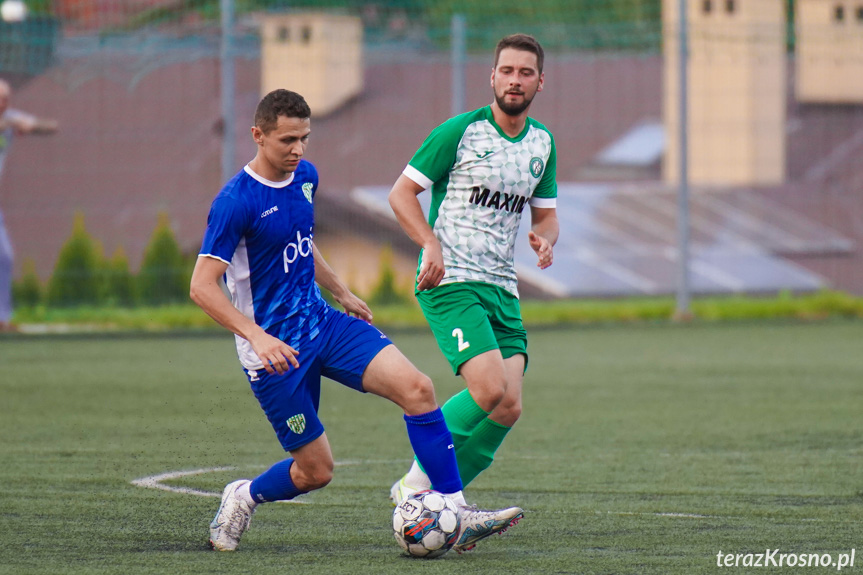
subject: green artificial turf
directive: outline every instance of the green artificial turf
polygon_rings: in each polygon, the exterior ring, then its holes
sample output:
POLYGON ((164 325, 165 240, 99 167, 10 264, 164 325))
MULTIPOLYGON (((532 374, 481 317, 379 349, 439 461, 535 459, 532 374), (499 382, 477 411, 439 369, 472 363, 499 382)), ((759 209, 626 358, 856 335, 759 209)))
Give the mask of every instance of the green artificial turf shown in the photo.
MULTIPOLYGON (((216 497, 138 487, 131 481, 167 473, 204 471, 163 480, 162 485, 217 494, 225 483, 242 476, 251 477, 285 456, 240 372, 230 335, 176 336, 168 335, 8 336, 0 341, 0 574, 97 574, 302 573, 306 574, 503 573, 675 573, 760 572, 766 569, 717 566, 717 552, 751 555, 778 548, 779 553, 840 555, 858 547, 853 574, 863 565, 863 321, 543 328, 531 330, 522 420, 508 438, 493 466, 466 489, 467 498, 483 507, 522 505, 526 518, 506 534, 483 542, 471 553, 427 561, 403 557, 391 536, 388 489, 410 464, 410 450, 399 408, 385 401, 325 382, 321 412, 337 463, 334 481, 326 489, 303 496, 303 502, 260 506, 237 554, 217 554, 206 549, 207 526, 219 502, 216 497)), ((461 388, 428 334, 396 331, 391 336, 416 365, 435 379, 441 402, 461 388)), ((782 572, 836 572, 837 568, 774 568, 782 572)))

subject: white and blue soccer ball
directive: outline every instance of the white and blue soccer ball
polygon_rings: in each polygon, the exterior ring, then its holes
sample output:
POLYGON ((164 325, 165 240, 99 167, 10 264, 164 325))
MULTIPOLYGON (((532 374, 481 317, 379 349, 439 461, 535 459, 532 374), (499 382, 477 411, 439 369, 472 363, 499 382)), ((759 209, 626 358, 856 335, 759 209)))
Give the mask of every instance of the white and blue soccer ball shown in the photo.
POLYGON ((444 494, 430 489, 413 493, 395 508, 393 515, 393 527, 395 539, 406 553, 414 557, 431 558, 439 557, 451 549, 456 542, 460 526, 460 519, 456 503, 444 494))

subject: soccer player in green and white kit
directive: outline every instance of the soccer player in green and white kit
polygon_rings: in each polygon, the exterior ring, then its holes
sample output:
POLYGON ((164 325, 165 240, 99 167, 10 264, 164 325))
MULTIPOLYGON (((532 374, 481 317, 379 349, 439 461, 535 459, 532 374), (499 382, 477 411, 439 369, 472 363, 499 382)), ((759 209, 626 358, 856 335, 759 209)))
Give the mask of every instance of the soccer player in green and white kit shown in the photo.
MULTIPOLYGON (((550 267, 559 230, 556 208, 556 153, 552 133, 526 114, 534 97, 543 87, 543 49, 535 38, 518 33, 504 38, 497 45, 491 79, 494 96, 493 104, 452 118, 434 129, 410 161, 390 192, 389 201, 404 231, 422 248, 416 282, 416 295, 440 347, 455 372, 463 377, 468 388, 452 397, 442 408, 452 434, 462 480, 465 486, 492 463, 496 451, 520 415, 523 376, 527 363, 527 336, 522 323, 514 264, 514 247, 523 208, 530 207, 531 229, 527 239, 538 257, 538 268, 550 267), (427 222, 416 195, 429 188, 433 197, 427 222)), ((428 478, 416 461, 409 472, 392 487, 392 500, 397 503, 413 491, 429 487, 428 478)))

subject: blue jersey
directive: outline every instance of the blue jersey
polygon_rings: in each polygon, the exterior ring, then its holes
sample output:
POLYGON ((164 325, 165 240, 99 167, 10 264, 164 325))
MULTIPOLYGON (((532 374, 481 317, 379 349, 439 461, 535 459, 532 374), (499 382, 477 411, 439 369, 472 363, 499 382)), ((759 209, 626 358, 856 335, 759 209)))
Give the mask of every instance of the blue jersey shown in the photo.
MULTIPOLYGON (((271 182, 256 174, 247 166, 228 182, 213 201, 200 255, 217 258, 229 264, 225 279, 234 306, 270 334, 284 341, 296 349, 299 341, 304 337, 312 339, 318 334, 320 321, 331 309, 323 299, 315 281, 313 250, 314 222, 313 199, 318 183, 318 173, 311 163, 303 160, 289 179, 282 182, 271 182)), ((236 339, 239 358, 244 367, 251 370, 261 369, 263 365, 246 340, 237 335, 236 339)))

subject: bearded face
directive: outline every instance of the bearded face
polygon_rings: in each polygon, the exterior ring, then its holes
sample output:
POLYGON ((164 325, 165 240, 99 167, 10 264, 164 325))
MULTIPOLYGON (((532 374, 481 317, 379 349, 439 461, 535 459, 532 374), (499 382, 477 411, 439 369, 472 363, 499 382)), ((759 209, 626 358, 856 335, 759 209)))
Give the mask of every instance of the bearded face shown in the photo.
POLYGON ((502 93, 495 92, 495 99, 500 109, 509 116, 518 116, 528 109, 532 101, 533 97, 527 97, 523 91, 517 89, 513 89, 502 93))
POLYGON ((542 90, 543 76, 537 68, 537 56, 531 52, 508 48, 500 52, 497 63, 492 73, 491 82, 497 106, 506 114, 512 116, 519 116, 528 109, 537 92, 542 90))

